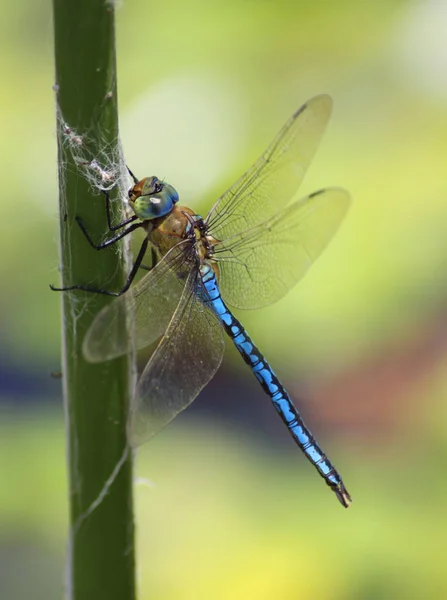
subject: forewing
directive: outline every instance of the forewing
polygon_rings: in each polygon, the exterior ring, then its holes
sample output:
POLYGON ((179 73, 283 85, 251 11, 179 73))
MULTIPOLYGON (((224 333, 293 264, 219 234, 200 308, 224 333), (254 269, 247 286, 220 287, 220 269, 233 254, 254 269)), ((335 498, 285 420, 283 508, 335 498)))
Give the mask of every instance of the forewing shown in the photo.
POLYGON ((222 295, 225 301, 235 307, 245 309, 262 307, 279 300, 301 279, 326 246, 338 228, 349 207, 350 201, 349 195, 345 190, 337 188, 327 188, 296 201, 279 213, 260 225, 232 237, 217 245, 215 249, 215 257, 218 262, 221 275, 220 284, 222 295))
POLYGON ((297 111, 287 122, 264 153, 257 161, 214 205, 207 218, 210 234, 221 240, 260 224, 285 207, 295 194, 302 181, 315 153, 330 116, 332 108, 332 99, 326 95, 320 95, 310 100, 297 111))
POLYGON ((139 381, 130 413, 128 436, 132 445, 139 445, 154 435, 190 404, 214 375, 222 360, 224 349, 223 330, 217 319, 208 307, 202 303, 194 292, 197 288, 198 276, 197 271, 191 271, 185 286, 179 303, 166 332, 148 363, 139 381))
POLYGON ((106 361, 128 353, 134 348, 140 349, 152 343, 164 333, 181 298, 185 280, 176 276, 180 269, 186 269, 182 254, 182 245, 168 252, 153 269, 132 288, 98 313, 86 335, 83 344, 83 354, 88 361, 94 363, 106 361))

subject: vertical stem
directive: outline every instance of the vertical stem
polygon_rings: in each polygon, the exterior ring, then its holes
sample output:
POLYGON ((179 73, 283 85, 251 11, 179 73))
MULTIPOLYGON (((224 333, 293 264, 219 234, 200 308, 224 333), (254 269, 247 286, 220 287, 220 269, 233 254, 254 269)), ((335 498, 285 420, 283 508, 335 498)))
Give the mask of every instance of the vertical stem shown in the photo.
MULTIPOLYGON (((132 458, 126 440, 126 423, 131 383, 131 365, 128 356, 94 366, 84 360, 81 349, 83 338, 97 312, 113 299, 104 296, 79 292, 63 293, 63 359, 64 397, 67 424, 70 505, 70 535, 67 572, 67 597, 73 600, 133 600, 135 596, 134 565, 134 535, 132 493, 132 458)), ((88 133, 89 152, 96 157, 105 146, 114 160, 118 160, 118 127, 113 3, 105 0, 53 0, 55 37, 56 81, 58 109, 65 122, 79 134, 88 133)), ((58 142, 62 282, 64 286, 81 283, 118 290, 124 282, 125 257, 112 248, 98 252, 90 247, 74 221, 78 214, 100 240, 107 229, 103 197, 95 196, 76 164, 59 127, 58 142)), ((114 216, 117 220, 121 218, 120 209, 117 205, 114 216)))

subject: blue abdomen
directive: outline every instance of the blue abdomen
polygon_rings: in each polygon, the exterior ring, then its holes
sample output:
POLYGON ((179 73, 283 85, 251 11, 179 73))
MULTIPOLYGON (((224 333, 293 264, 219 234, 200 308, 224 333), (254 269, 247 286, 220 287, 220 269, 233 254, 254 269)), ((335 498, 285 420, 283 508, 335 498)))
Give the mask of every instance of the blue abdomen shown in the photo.
POLYGON ((215 275, 210 265, 205 263, 201 268, 201 289, 199 293, 202 300, 208 304, 223 326, 244 360, 250 367, 266 394, 271 398, 273 405, 295 441, 326 482, 336 494, 343 506, 348 507, 351 500, 339 474, 324 453, 302 419, 284 387, 279 380, 263 355, 255 345, 243 326, 227 307, 222 299, 215 275))

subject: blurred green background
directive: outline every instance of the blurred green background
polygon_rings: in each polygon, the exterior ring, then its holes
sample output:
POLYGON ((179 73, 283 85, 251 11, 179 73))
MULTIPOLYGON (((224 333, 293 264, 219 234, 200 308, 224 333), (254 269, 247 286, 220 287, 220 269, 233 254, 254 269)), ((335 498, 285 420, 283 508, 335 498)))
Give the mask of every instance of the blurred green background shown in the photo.
MULTIPOLYGON (((314 94, 329 93, 336 102, 331 123, 301 193, 334 184, 347 188, 353 196, 352 210, 329 248, 296 289, 274 307, 238 315, 299 403, 305 419, 338 468, 355 503, 345 512, 293 443, 240 357, 229 348, 224 366, 193 406, 139 454, 136 484, 139 598, 213 600, 446 598, 447 492, 446 469, 447 253, 447 3, 436 1, 182 2, 178 0, 123 2, 117 13, 118 80, 122 139, 127 162, 138 176, 157 174, 176 186, 183 202, 202 213, 254 161, 293 111, 314 94)), ((2 200, 0 335, 0 597, 7 599, 62 598, 68 522, 64 430, 60 383, 49 374, 60 369, 60 298, 48 290, 48 282, 58 283, 58 216, 54 81, 51 10, 48 2, 4 1, 0 27, 2 200)))

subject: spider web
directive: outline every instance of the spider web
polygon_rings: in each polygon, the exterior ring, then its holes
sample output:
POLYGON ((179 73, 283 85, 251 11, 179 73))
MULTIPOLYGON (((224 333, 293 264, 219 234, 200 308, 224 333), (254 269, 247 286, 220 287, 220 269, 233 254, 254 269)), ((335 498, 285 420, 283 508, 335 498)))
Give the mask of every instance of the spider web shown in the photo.
MULTIPOLYGON (((64 117, 58 104, 56 108, 57 120, 57 137, 59 146, 58 159, 59 192, 60 200, 60 215, 63 220, 68 213, 67 198, 67 173, 73 171, 87 183, 92 195, 98 196, 98 201, 103 201, 102 192, 109 192, 113 190, 114 202, 119 203, 123 220, 132 214, 127 199, 127 192, 133 184, 127 168, 121 143, 119 137, 111 141, 106 139, 102 133, 98 124, 92 124, 90 128, 82 132, 76 130, 64 117)), ((70 539, 102 502, 109 492, 132 450, 128 442, 115 465, 93 500, 73 524, 70 539)), ((66 291, 63 303, 63 313, 68 312, 72 338, 75 340, 79 337, 78 322, 88 308, 93 296, 66 291)), ((69 415, 67 380, 63 377, 63 386, 64 404, 67 417, 66 422, 70 421, 70 430, 75 439, 72 445, 73 485, 74 489, 80 489, 82 482, 82 476, 77 467, 77 458, 78 436, 73 426, 74 422, 69 415)), ((129 272, 132 266, 132 257, 130 247, 130 236, 126 236, 121 243, 113 246, 120 259, 124 261, 125 270, 129 272)), ((137 375, 135 362, 131 351, 129 382, 132 395, 136 385, 137 375)), ((63 338, 62 345, 62 364, 65 371, 68 358, 65 354, 66 344, 63 338)), ((63 247, 67 263, 70 264, 72 247, 68 244, 63 247)), ((66 577, 69 586, 70 577, 66 577)), ((55 88, 57 100, 57 86, 55 88)), ((62 334, 65 336, 65 327, 62 334)))

